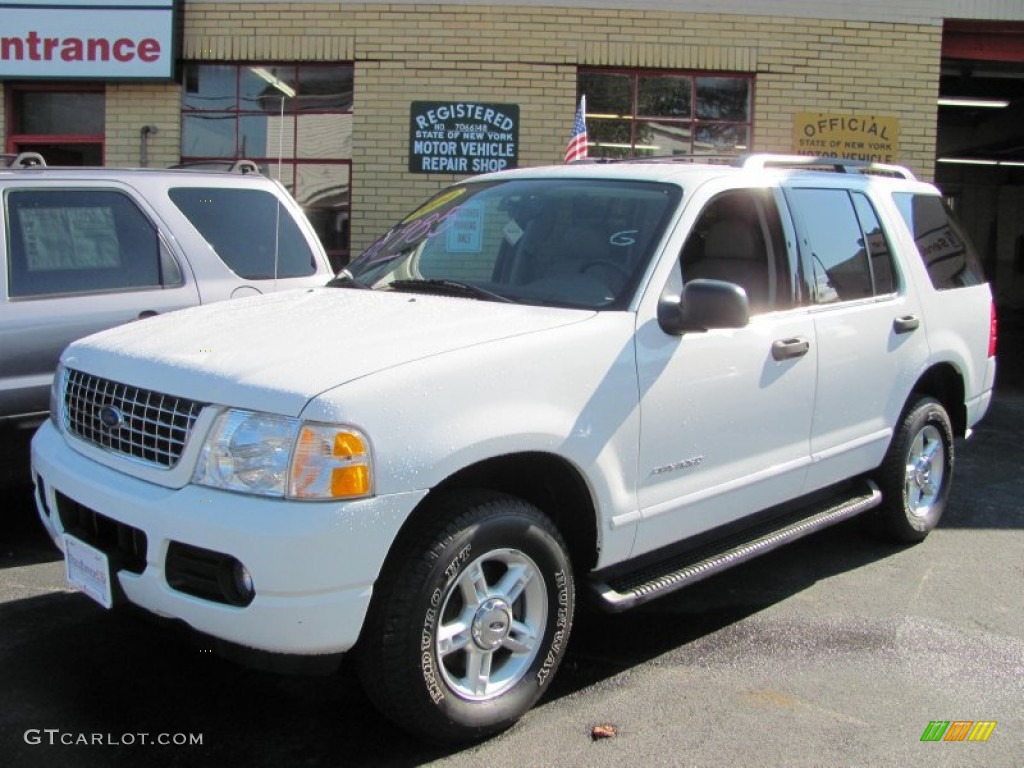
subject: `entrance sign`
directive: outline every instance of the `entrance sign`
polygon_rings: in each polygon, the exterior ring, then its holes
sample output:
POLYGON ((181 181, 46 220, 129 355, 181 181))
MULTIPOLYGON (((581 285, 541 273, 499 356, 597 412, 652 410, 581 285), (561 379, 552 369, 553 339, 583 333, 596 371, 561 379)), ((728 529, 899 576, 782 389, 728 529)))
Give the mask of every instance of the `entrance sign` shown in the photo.
POLYGON ((797 154, 827 157, 839 157, 857 160, 892 163, 897 161, 900 121, 899 117, 852 113, 832 113, 800 112, 795 114, 793 126, 793 149, 797 154))
POLYGON ((175 18, 179 0, 23 0, 15 2, 0 1, 0 78, 92 79, 127 80, 173 80, 176 52, 175 18))
POLYGON ((515 104, 497 104, 470 102, 437 102, 415 101, 410 106, 409 171, 413 173, 439 173, 472 174, 508 169, 517 167, 519 127, 519 106, 515 104))

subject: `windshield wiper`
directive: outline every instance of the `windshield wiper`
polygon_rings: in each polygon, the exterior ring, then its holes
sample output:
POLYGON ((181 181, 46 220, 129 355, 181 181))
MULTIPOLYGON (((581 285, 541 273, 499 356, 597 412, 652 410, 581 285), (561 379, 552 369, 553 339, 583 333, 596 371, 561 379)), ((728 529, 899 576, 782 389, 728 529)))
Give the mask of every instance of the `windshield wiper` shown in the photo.
POLYGON ((349 287, 368 290, 372 290, 371 286, 364 283, 355 278, 346 268, 340 272, 333 278, 326 283, 326 287, 349 287))
POLYGON ((442 295, 453 295, 511 303, 517 303, 516 300, 470 283, 448 279, 403 279, 392 281, 388 286, 399 290, 408 290, 438 293, 442 295))

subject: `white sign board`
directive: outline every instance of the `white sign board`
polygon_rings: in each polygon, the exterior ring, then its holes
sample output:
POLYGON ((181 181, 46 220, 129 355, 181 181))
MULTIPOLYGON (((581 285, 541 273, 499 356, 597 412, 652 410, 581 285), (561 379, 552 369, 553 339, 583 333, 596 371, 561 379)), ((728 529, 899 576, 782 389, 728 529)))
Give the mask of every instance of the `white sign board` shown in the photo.
POLYGON ((0 78, 95 79, 125 80, 134 79, 168 80, 173 78, 176 52, 174 32, 177 0, 118 0, 102 2, 77 0, 8 2, 0 0, 0 78))

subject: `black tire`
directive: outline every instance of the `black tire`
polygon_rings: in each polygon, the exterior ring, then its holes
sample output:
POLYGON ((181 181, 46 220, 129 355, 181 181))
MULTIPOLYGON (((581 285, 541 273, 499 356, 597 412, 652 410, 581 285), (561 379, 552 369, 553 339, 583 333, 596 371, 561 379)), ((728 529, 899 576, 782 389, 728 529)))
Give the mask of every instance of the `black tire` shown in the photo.
POLYGON ((936 527, 944 511, 951 487, 954 463, 954 443, 951 422, 945 408, 932 397, 923 397, 912 402, 904 413, 876 477, 883 499, 872 518, 872 531, 878 535, 902 543, 920 542, 936 527))
POLYGON ((562 538, 550 520, 534 506, 517 498, 488 493, 454 492, 435 501, 400 540, 379 579, 357 651, 357 667, 364 690, 377 707, 395 723, 421 737, 444 744, 481 739, 510 727, 535 704, 552 680, 564 653, 573 620, 575 597, 571 567, 562 538))

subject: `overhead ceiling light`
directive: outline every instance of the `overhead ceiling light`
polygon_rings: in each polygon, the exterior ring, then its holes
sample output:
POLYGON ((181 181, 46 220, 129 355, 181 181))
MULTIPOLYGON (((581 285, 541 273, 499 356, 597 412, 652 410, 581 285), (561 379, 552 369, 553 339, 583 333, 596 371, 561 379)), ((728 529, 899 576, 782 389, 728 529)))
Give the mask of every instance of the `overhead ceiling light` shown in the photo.
POLYGON ((975 165, 994 166, 999 162, 995 160, 970 158, 940 157, 936 161, 940 163, 953 164, 975 165))
POLYGON ((939 97, 936 103, 940 106, 966 107, 977 108, 1004 108, 1009 105, 1009 101, 1001 99, 991 99, 964 97, 939 97))
POLYGON ((293 98, 297 95, 295 89, 277 77, 265 68, 257 67, 250 67, 250 71, 289 98, 293 98))
POLYGON ((1024 167, 1024 161, 999 161, 999 165, 1002 166, 1020 167, 1024 167))

